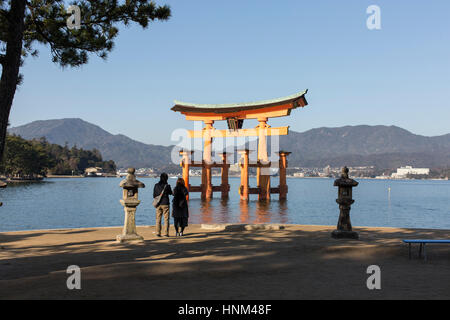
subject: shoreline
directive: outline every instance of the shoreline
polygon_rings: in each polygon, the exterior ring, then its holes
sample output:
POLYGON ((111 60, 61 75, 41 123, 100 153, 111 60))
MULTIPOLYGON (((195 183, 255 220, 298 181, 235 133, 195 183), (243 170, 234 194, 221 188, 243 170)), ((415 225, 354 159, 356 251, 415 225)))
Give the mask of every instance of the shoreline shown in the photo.
MULTIPOLYGON (((36 232, 57 231, 68 231, 77 230, 81 231, 85 230, 108 229, 114 229, 123 228, 123 226, 94 226, 92 227, 66 227, 58 228, 36 229, 25 229, 10 231, 0 231, 0 234, 11 233, 36 232)), ((275 225, 280 226, 306 228, 312 227, 336 229, 335 225, 294 224, 284 223, 215 223, 213 222, 208 225, 233 226, 247 226, 260 225, 273 226, 275 225)), ((423 232, 428 230, 442 232, 449 232, 450 237, 450 229, 422 228, 398 227, 390 227, 368 226, 353 226, 353 229, 376 229, 374 230, 382 229, 391 230, 389 229, 404 230, 411 230, 419 232, 423 232)), ((137 225, 136 228, 150 228, 155 227, 155 225, 137 225)), ((204 224, 192 224, 195 226, 200 226, 204 224)), ((173 228, 173 224, 171 223, 170 227, 173 228)))
POLYGON ((85 178, 85 176, 81 175, 71 176, 73 175, 49 175, 45 178, 85 178))

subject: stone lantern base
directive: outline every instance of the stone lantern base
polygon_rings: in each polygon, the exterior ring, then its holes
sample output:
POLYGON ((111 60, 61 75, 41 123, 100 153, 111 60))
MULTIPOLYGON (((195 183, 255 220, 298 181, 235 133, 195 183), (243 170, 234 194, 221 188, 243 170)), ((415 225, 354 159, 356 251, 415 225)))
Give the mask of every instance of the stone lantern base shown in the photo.
POLYGON ((359 239, 359 235, 357 232, 353 231, 335 230, 331 233, 332 238, 339 239, 352 239, 357 240, 359 239))
POLYGON ((125 216, 125 220, 123 230, 121 234, 116 236, 116 240, 120 243, 127 242, 140 242, 144 240, 144 238, 137 234, 135 219, 135 215, 137 206, 139 205, 140 201, 135 199, 129 199, 125 200, 120 200, 120 202, 124 207, 125 216))

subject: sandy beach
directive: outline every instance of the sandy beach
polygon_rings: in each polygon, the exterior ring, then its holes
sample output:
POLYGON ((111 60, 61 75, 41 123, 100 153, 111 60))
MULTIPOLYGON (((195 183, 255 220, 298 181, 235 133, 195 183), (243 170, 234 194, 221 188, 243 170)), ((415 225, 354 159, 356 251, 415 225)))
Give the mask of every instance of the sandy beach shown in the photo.
POLYGON ((146 239, 142 244, 119 244, 114 241, 121 228, 105 228, 50 230, 11 232, 0 233, 0 299, 181 299, 450 299, 450 245, 431 245, 427 247, 428 261, 418 259, 418 247, 413 248, 413 259, 408 259, 408 247, 400 241, 409 238, 450 238, 450 230, 424 230, 381 228, 355 228, 360 234, 361 240, 335 240, 329 236, 334 227, 318 226, 286 225, 282 230, 246 230, 238 226, 223 230, 204 229, 199 225, 191 225, 187 230, 185 237, 156 238, 154 226, 138 228, 138 233, 146 239), (67 275, 66 270, 69 265, 77 265, 81 267, 82 290, 68 290, 66 286, 67 275), (366 271, 369 265, 378 265, 381 269, 381 290, 368 290, 366 283, 369 276, 366 271))

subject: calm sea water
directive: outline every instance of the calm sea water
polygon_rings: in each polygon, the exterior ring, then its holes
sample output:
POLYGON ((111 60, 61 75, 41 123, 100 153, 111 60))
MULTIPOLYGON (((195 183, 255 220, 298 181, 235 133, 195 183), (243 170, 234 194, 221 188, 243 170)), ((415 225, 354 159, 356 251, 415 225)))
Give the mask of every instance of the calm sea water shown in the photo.
MULTIPOLYGON (((12 185, 0 191, 0 200, 4 203, 0 210, 0 231, 64 228, 116 226, 123 225, 124 213, 119 201, 122 194, 119 184, 120 178, 69 179, 49 179, 43 182, 12 185)), ((332 179, 288 179, 289 190, 288 201, 280 202, 277 195, 273 195, 273 201, 268 204, 260 204, 254 195, 248 204, 240 203, 238 194, 239 178, 230 178, 231 190, 230 199, 225 202, 220 200, 220 193, 210 203, 202 202, 198 193, 192 194, 190 202, 190 223, 272 223, 326 225, 336 225, 339 212, 336 202, 337 191, 332 179)), ((366 226, 450 229, 450 181, 411 181, 373 180, 359 180, 360 184, 354 191, 355 204, 352 206, 351 215, 353 226, 366 226), (387 188, 391 188, 390 195, 387 188)), ((146 188, 141 190, 139 196, 142 201, 137 211, 136 221, 138 225, 152 225, 155 221, 154 209, 151 205, 153 186, 157 179, 143 178, 146 188)), ((191 178, 191 185, 200 184, 199 178, 191 178)), ((220 185, 220 178, 214 177, 213 184, 220 185)), ((272 181, 273 187, 279 184, 275 177, 272 181)), ((251 186, 255 186, 255 179, 250 179, 251 186)), ((176 180, 170 179, 172 187, 176 180)))

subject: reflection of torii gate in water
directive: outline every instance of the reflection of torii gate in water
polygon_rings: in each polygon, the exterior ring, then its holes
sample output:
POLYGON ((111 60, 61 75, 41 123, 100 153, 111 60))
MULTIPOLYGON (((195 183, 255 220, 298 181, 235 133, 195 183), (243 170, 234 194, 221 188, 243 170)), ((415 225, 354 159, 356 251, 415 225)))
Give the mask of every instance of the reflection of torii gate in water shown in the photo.
POLYGON ((286 173, 288 152, 279 151, 279 188, 270 188, 270 168, 271 164, 268 160, 267 145, 267 136, 287 135, 289 127, 272 128, 267 124, 268 118, 288 116, 292 109, 306 106, 307 102, 305 98, 306 91, 290 96, 277 99, 251 103, 210 105, 204 104, 194 104, 175 101, 175 105, 171 110, 182 113, 188 120, 204 122, 205 126, 201 131, 189 131, 189 138, 204 138, 203 161, 198 163, 191 162, 190 156, 192 151, 181 151, 181 165, 183 169, 183 177, 190 192, 201 192, 202 199, 211 199, 214 192, 222 192, 222 199, 228 198, 229 189, 228 176, 229 164, 227 160, 227 153, 222 154, 222 163, 212 162, 212 139, 220 137, 258 137, 257 163, 253 164, 249 163, 249 150, 241 150, 242 157, 240 162, 241 172, 241 184, 239 192, 242 200, 249 200, 249 194, 259 194, 258 200, 269 200, 271 193, 278 193, 281 200, 286 198, 287 194, 286 173), (198 186, 189 186, 189 167, 202 167, 202 184, 198 186), (248 167, 257 167, 257 188, 249 188, 248 167), (221 168, 222 184, 218 186, 212 186, 212 175, 211 168, 221 168), (260 122, 254 129, 242 129, 244 119, 255 119, 260 122), (216 130, 213 126, 214 122, 227 120, 229 130, 216 130))

